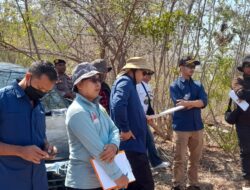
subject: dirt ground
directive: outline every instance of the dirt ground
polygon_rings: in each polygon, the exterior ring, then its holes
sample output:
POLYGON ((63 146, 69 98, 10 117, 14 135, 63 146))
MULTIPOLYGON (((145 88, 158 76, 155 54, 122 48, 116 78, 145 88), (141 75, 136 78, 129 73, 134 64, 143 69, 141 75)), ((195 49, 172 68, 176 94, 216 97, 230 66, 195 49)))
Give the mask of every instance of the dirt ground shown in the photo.
MULTIPOLYGON (((203 156, 201 160, 201 164, 199 176, 200 178, 200 186, 202 190, 240 190, 242 185, 241 168, 240 164, 239 155, 235 155, 234 159, 217 147, 204 146, 203 156)), ((167 190, 171 189, 172 167, 165 170, 159 170, 153 171, 153 174, 156 186, 155 190, 167 190)), ((173 156, 173 145, 171 141, 164 142, 156 139, 157 146, 161 155, 163 159, 170 162, 172 166, 173 156)))

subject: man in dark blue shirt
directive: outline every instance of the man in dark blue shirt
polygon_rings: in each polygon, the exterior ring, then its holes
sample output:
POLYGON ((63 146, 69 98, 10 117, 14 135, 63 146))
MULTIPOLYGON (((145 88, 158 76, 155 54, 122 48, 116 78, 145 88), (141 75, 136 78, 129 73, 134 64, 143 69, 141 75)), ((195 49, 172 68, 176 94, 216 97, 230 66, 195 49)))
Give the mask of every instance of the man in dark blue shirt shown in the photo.
POLYGON ((53 65, 48 62, 40 61, 32 64, 25 76, 19 83, 16 81, 11 85, 0 89, 0 177, 0 189, 7 190, 44 190, 48 189, 48 185, 44 159, 48 159, 56 152, 55 147, 49 146, 46 140, 45 129, 45 114, 39 99, 52 89, 57 79, 57 75, 53 65))
POLYGON ((117 79, 114 83, 111 90, 110 105, 111 117, 116 125, 120 131, 120 136, 121 140, 120 147, 121 150, 125 150, 126 155, 131 165, 134 176, 135 174, 136 181, 130 184, 127 189, 130 190, 154 190, 154 184, 147 156, 146 140, 147 126, 147 120, 138 95, 136 88, 136 84, 141 83, 143 79, 143 76, 147 74, 150 70, 150 66, 147 64, 146 60, 141 57, 134 57, 127 60, 126 64, 123 68, 117 79))
POLYGON ((181 76, 171 84, 170 89, 170 95, 173 102, 175 106, 183 106, 186 108, 173 114, 173 124, 172 124, 174 132, 175 148, 174 166, 173 185, 173 190, 181 190, 185 184, 185 180, 184 171, 186 152, 188 147, 190 153, 189 160, 190 161, 188 171, 189 187, 186 189, 191 190, 199 190, 198 181, 198 168, 200 159, 202 154, 203 140, 203 125, 201 117, 201 108, 204 108, 207 104, 207 96, 201 83, 197 81, 195 81, 191 78, 194 72, 196 65, 200 65, 199 61, 195 60, 190 56, 181 59, 179 63, 180 70, 181 76))

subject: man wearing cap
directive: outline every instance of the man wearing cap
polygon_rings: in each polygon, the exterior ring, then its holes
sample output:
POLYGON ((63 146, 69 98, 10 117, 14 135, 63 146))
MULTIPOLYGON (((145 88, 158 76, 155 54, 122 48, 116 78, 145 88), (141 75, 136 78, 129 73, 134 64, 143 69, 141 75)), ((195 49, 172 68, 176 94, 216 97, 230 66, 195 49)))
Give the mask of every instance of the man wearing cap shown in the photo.
POLYGON ((188 177, 189 183, 188 190, 199 190, 198 181, 198 168, 200 159, 202 154, 203 140, 203 125, 201 117, 201 109, 207 105, 207 95, 201 83, 192 79, 193 74, 196 66, 200 64, 200 61, 194 60, 190 55, 181 59, 179 63, 180 71, 181 75, 171 84, 170 89, 170 95, 173 102, 175 106, 184 106, 185 109, 178 111, 173 114, 173 120, 172 124, 174 132, 175 152, 173 167, 173 190, 181 190, 185 188, 185 175, 184 170, 186 158, 186 152, 188 147, 190 153, 189 158, 188 177))
POLYGON ((74 97, 74 95, 72 91, 72 87, 73 87, 71 79, 65 72, 66 70, 66 62, 64 60, 60 59, 55 59, 54 62, 55 68, 57 72, 58 77, 58 81, 57 81, 55 86, 57 90, 60 94, 62 97, 67 98, 72 100, 74 97))
POLYGON ((105 81, 107 76, 107 73, 111 71, 112 69, 112 67, 109 67, 104 59, 95 59, 91 64, 96 67, 97 71, 99 71, 101 74, 102 83, 101 84, 101 89, 99 94, 102 98, 100 99, 100 103, 106 110, 108 114, 110 113, 109 109, 110 99, 110 95, 111 91, 109 86, 108 85, 105 81))
POLYGON ((117 79, 112 86, 111 92, 110 107, 111 117, 118 128, 119 128, 121 141, 120 146, 120 150, 124 150, 131 165, 134 176, 135 174, 136 181, 128 185, 128 190, 154 190, 154 184, 151 172, 147 155, 146 141, 147 127, 147 121, 146 116, 142 107, 136 88, 136 84, 141 83, 144 75, 151 70, 149 65, 144 58, 140 57, 133 57, 128 59, 125 65, 121 71, 118 75, 117 79))
MULTIPOLYGON (((245 111, 244 111, 239 107, 237 105, 238 112, 236 125, 236 129, 238 137, 240 149, 240 153, 242 168, 243 177, 245 181, 245 184, 243 188, 245 190, 250 190, 250 139, 249 141, 250 133, 250 108, 249 108, 245 111)), ((232 84, 232 88, 235 92, 239 98, 239 99, 247 101, 250 105, 250 55, 248 55, 242 60, 242 65, 238 67, 238 70, 243 73, 243 75, 238 77, 233 80, 232 84)))

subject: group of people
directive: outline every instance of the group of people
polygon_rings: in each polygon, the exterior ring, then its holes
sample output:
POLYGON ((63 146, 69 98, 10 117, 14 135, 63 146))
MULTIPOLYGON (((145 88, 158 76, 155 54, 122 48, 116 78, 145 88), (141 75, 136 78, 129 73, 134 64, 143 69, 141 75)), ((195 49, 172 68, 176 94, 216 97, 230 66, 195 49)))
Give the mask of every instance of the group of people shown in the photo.
MULTIPOLYGON (((152 103, 153 93, 148 83, 154 73, 149 63, 142 57, 132 57, 127 60, 110 89, 105 81, 107 73, 113 68, 108 67, 106 60, 98 59, 90 63, 84 62, 76 65, 70 77, 65 74, 66 62, 60 59, 54 60, 54 65, 46 61, 40 61, 33 63, 21 81, 15 81, 10 85, 0 90, 0 188, 11 190, 47 190, 48 186, 44 161, 53 158, 58 150, 46 140, 45 127, 45 117, 44 110, 39 100, 55 86, 59 93, 64 97, 72 101, 66 113, 66 126, 70 152, 65 185, 69 190, 102 190, 101 186, 89 160, 94 158, 117 185, 117 189, 140 190, 153 190, 155 187, 150 165, 154 168, 166 168, 170 163, 162 161, 155 147, 154 140, 150 127, 156 127, 155 122, 146 115, 154 115, 152 103), (114 158, 120 149, 124 151, 130 164, 136 180, 130 184, 127 177, 114 162, 114 158)), ((196 67, 201 62, 189 56, 182 58, 178 63, 180 70, 180 75, 170 86, 169 90, 174 106, 183 106, 183 109, 173 113, 173 123, 175 153, 173 163, 173 190, 199 190, 198 172, 199 164, 202 155, 203 139, 203 125, 201 115, 201 109, 206 107, 208 100, 207 95, 202 84, 192 79, 196 67), (185 177, 186 157, 187 149, 189 150, 188 185, 186 183, 185 177)), ((250 144, 247 139, 250 132, 248 112, 241 111, 236 127, 239 139, 244 177, 250 187, 250 144)), ((238 69, 243 72, 243 77, 236 79, 233 83, 233 88, 240 99, 250 102, 250 55, 243 60, 242 66, 238 69)))

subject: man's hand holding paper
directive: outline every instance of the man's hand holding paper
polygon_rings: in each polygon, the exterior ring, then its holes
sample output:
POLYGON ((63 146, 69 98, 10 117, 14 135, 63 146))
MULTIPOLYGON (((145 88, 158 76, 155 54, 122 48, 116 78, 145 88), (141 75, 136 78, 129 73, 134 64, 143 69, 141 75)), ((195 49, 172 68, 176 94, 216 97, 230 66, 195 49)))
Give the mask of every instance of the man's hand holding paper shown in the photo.
POLYGON ((236 91, 231 90, 229 93, 230 98, 244 111, 246 111, 248 109, 249 105, 246 101, 239 98, 235 92, 236 91))

